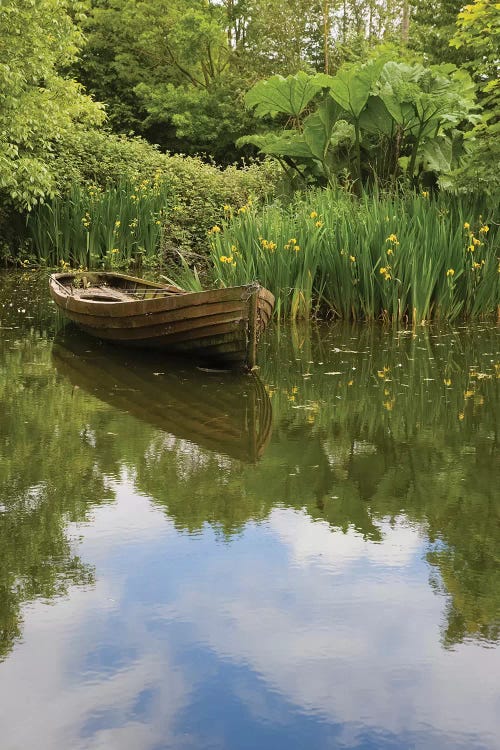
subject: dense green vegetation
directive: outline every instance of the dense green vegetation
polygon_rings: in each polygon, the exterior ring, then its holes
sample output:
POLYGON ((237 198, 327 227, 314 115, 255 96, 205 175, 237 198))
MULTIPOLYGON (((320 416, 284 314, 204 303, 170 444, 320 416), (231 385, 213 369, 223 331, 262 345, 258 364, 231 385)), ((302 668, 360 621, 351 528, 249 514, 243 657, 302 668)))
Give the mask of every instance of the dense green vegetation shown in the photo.
MULTIPOLYGON (((213 282, 228 286, 243 283, 249 278, 257 278, 276 295, 276 315, 288 318, 308 318, 314 313, 323 316, 359 320, 382 319, 417 324, 432 318, 452 321, 460 315, 468 319, 496 313, 500 299, 498 249, 498 228, 489 224, 486 214, 481 219, 475 202, 440 197, 431 201, 429 193, 374 198, 365 194, 361 200, 329 189, 313 191, 285 207, 272 205, 258 211, 252 206, 241 206, 233 215, 229 206, 225 221, 211 229, 211 250, 213 282)), ((186 284, 194 274, 185 269, 182 280, 186 284)))
POLYGON ((342 67, 335 76, 298 74, 287 78, 276 76, 258 83, 247 93, 246 102, 262 118, 279 114, 287 117, 287 125, 279 132, 242 138, 240 142, 253 143, 264 153, 276 157, 306 182, 312 180, 335 186, 342 178, 351 180, 355 191, 360 194, 364 186, 371 184, 394 187, 398 179, 410 186, 448 176, 463 152, 462 143, 464 135, 457 127, 464 123, 474 123, 478 118, 474 114, 474 88, 468 74, 458 70, 450 72, 449 66, 428 67, 388 61, 382 56, 376 60, 342 67))
MULTIPOLYGON (((495 312, 499 303, 495 264, 498 215, 492 212, 500 194, 499 162, 500 94, 498 62, 500 11, 494 0, 476 0, 463 8, 454 0, 432 3, 399 1, 385 5, 366 0, 345 0, 342 5, 316 0, 44 0, 34 3, 6 0, 0 7, 0 77, 0 251, 5 263, 169 268, 172 275, 203 264, 210 251, 210 229, 251 203, 257 229, 283 208, 283 232, 294 238, 296 219, 287 207, 295 190, 332 187, 318 199, 325 228, 349 205, 356 222, 356 269, 365 268, 364 292, 348 288, 350 316, 359 317, 427 318, 438 313, 446 318, 495 312), (377 221, 389 200, 400 201, 398 220, 412 237, 398 273, 398 295, 384 293, 376 269, 387 267, 369 238, 385 233, 377 221), (473 261, 471 282, 466 254, 461 261, 463 223, 490 228, 485 256, 473 261), (431 210, 416 220, 411 193, 423 195, 431 210), (415 278, 429 276, 425 289, 416 289, 415 278)), ((338 233, 326 243, 309 238, 310 252, 279 277, 272 276, 272 265, 239 264, 239 273, 259 273, 274 292, 294 287, 292 309, 329 308, 338 315, 336 253, 347 249, 345 237, 338 233), (320 258, 325 270, 315 279, 314 258, 320 258)), ((255 242, 240 247, 230 236, 246 223, 242 220, 224 235, 230 242, 216 258, 207 280, 228 282, 219 266, 233 244, 250 256, 255 250, 255 242)), ((300 215, 311 201, 306 195, 300 215)))
POLYGON ((84 185, 73 182, 65 193, 43 204, 29 215, 27 225, 36 253, 34 257, 28 248, 20 262, 26 267, 34 260, 53 266, 126 268, 132 265, 160 268, 165 263, 175 264, 180 252, 199 261, 206 255, 208 233, 214 222, 224 218, 224 205, 245 205, 252 195, 263 200, 271 196, 278 177, 276 168, 270 163, 239 168, 232 166, 223 170, 192 157, 164 156, 155 152, 157 167, 148 173, 144 171, 121 178, 118 173, 116 180, 104 187, 95 181, 84 185))

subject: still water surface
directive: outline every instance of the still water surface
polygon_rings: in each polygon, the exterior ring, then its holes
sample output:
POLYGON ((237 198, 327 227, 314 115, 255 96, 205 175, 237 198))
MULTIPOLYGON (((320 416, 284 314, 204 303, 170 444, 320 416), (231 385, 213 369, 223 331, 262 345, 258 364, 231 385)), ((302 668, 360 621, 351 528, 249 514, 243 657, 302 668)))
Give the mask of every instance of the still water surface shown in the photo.
POLYGON ((2 750, 128 750, 353 748, 360 750, 493 750, 500 747, 500 329, 492 325, 400 333, 375 327, 316 327, 270 331, 262 344, 260 379, 240 378, 107 349, 72 331, 64 331, 42 283, 26 275, 0 277, 0 745, 2 750))

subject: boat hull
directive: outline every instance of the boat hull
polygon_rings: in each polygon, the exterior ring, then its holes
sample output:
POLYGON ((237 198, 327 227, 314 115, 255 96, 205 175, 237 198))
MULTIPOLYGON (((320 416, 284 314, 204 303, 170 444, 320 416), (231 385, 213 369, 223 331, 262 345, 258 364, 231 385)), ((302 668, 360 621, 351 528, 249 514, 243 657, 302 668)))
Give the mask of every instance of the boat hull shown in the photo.
POLYGON ((69 274, 52 274, 49 285, 52 298, 65 315, 89 334, 98 338, 132 346, 162 350, 176 354, 194 356, 200 359, 250 368, 256 365, 256 348, 259 337, 271 318, 274 302, 273 295, 257 284, 191 293, 172 286, 160 285, 120 274, 105 273, 69 274))

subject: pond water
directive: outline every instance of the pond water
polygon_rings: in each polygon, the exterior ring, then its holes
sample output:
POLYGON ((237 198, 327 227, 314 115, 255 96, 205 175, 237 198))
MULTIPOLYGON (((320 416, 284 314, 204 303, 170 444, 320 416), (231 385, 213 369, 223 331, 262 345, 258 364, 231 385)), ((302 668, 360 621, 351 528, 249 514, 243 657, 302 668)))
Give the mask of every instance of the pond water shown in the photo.
POLYGON ((450 329, 421 328, 415 333, 375 327, 318 326, 269 330, 261 346, 259 379, 207 372, 138 354, 108 349, 62 326, 40 276, 7 274, 0 278, 0 743, 2 750, 150 750, 207 748, 289 750, 311 748, 492 750, 500 746, 500 327, 490 324, 450 329))

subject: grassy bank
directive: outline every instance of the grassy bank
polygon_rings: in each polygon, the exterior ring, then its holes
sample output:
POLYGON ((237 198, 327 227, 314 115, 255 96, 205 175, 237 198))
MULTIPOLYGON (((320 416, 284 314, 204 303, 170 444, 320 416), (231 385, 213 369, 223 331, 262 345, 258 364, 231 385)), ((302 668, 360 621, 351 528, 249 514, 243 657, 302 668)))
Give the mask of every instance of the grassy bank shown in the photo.
MULTIPOLYGON (((498 315, 500 302, 498 228, 490 216, 481 216, 473 203, 445 196, 433 199, 426 193, 404 197, 364 197, 359 201, 345 194, 325 190, 303 195, 288 207, 270 205, 262 209, 249 205, 233 209, 227 205, 225 220, 209 229, 213 284, 227 286, 257 279, 275 294, 277 316, 299 320, 313 315, 356 320, 382 319, 416 324, 433 319, 450 320, 498 315)), ((184 268, 183 283, 189 282, 188 273, 184 268)))
POLYGON ((158 171, 152 179, 135 184, 125 181, 104 191, 97 186, 84 187, 74 184, 65 198, 58 198, 37 208, 29 218, 28 227, 32 240, 35 260, 50 267, 121 268, 142 267, 144 263, 151 263, 157 258, 163 226, 173 201, 172 191, 162 172, 158 171))
POLYGON ((220 170, 195 160, 172 157, 171 169, 158 168, 149 178, 119 180, 114 187, 72 185, 67 194, 35 209, 27 222, 32 248, 31 260, 52 267, 86 267, 143 271, 146 267, 173 277, 182 287, 200 289, 200 272, 205 286, 232 286, 257 279, 276 296, 276 315, 281 318, 304 319, 314 316, 350 320, 383 320, 415 325, 423 321, 469 319, 500 315, 500 259, 498 217, 484 213, 472 200, 428 193, 357 198, 343 191, 318 190, 298 195, 290 204, 261 202, 275 189, 264 165, 242 170, 220 170))

